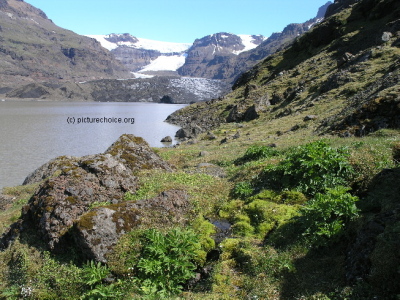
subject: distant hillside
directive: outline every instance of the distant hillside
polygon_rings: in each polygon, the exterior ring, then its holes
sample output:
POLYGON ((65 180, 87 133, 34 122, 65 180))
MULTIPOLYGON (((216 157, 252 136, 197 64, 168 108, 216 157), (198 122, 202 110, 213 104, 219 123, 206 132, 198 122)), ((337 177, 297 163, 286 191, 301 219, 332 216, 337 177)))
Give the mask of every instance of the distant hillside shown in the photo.
POLYGON ((81 36, 57 26, 48 18, 44 12, 21 0, 0 0, 0 78, 1 82, 0 89, 4 89, 24 83, 39 81, 56 81, 69 80, 80 81, 107 78, 125 78, 129 75, 122 64, 118 61, 96 41, 87 37, 81 36))

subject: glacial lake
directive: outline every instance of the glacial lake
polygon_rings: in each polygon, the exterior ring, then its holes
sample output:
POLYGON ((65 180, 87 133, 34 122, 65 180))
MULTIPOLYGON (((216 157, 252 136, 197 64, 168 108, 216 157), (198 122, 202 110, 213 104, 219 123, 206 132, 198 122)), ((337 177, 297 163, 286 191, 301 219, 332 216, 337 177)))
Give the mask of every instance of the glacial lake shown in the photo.
POLYGON ((163 147, 175 144, 176 140, 169 144, 161 144, 161 139, 166 136, 174 136, 179 127, 163 122, 169 114, 185 106, 184 104, 129 103, 113 102, 62 102, 40 101, 0 101, 0 189, 7 186, 21 185, 27 175, 51 159, 62 155, 81 156, 103 152, 124 133, 133 134, 144 138, 151 147, 163 147))

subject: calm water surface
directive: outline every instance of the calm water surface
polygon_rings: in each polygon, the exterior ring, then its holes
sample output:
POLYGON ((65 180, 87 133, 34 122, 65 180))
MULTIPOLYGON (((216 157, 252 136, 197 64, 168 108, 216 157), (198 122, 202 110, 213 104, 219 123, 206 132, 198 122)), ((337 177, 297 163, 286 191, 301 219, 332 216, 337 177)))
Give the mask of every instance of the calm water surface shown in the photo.
POLYGON ((142 137, 153 147, 165 147, 160 141, 165 136, 174 136, 179 127, 163 122, 169 114, 186 105, 180 105, 145 103, 121 103, 109 102, 105 103, 83 102, 42 102, 32 101, 28 102, 0 101, 0 187, 20 185, 28 174, 51 159, 63 155, 80 156, 104 152, 121 134, 128 133, 142 137), (106 123, 78 123, 79 119, 100 118, 107 119, 106 123), (119 117, 122 123, 114 123, 112 119, 119 121, 119 117), (130 124, 133 117, 135 124, 130 124))

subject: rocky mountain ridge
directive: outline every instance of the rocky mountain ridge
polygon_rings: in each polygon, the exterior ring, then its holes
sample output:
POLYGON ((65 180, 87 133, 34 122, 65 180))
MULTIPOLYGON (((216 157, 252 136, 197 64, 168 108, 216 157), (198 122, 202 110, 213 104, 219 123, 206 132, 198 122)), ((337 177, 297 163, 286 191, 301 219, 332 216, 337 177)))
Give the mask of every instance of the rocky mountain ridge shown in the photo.
POLYGON ((219 97, 230 91, 229 86, 237 75, 251 67, 254 61, 260 59, 276 50, 276 45, 281 45, 282 37, 293 37, 304 32, 306 28, 302 25, 300 30, 295 29, 297 25, 291 25, 281 34, 275 34, 266 41, 264 36, 250 36, 219 33, 196 40, 194 44, 166 43, 137 38, 129 34, 113 34, 97 37, 103 47, 95 39, 81 36, 58 27, 40 10, 22 1, 12 0, 2 0, 0 8, 0 37, 2 41, 0 56, 2 57, 0 75, 1 82, 0 93, 1 98, 22 98, 64 100, 127 101, 152 101, 157 102, 165 96, 174 103, 187 103, 208 100, 219 97), (134 84, 126 84, 114 79, 124 79, 134 76, 126 70, 136 71, 136 77, 142 77, 134 84), (269 40, 274 46, 266 52, 259 47, 269 40), (179 79, 175 76, 187 76, 193 79, 179 79), (193 91, 188 90, 188 86, 195 87, 193 91), (131 86, 137 86, 139 90, 133 90, 131 86), (148 78, 157 75, 161 78, 148 78), (169 79, 163 76, 174 76, 169 79), (112 52, 107 52, 104 47, 112 52), (145 95, 146 85, 148 90, 145 95))
MULTIPOLYGON (((303 23, 293 23, 286 26, 282 32, 274 33, 269 37, 263 41, 255 48, 238 54, 239 55, 215 55, 213 59, 209 60, 205 59, 206 63, 201 66, 197 65, 196 71, 191 73, 193 75, 201 74, 208 78, 225 80, 230 83, 232 83, 244 72, 250 69, 260 61, 270 55, 288 46, 296 39, 324 19, 325 11, 333 3, 329 0, 326 4, 319 8, 316 17, 309 20, 303 23)), ((193 65, 190 69, 194 69, 193 65)))
POLYGON ((127 33, 122 34, 96 35, 89 35, 89 37, 93 38, 100 42, 103 47, 107 49, 133 73, 136 73, 136 77, 145 77, 144 75, 139 73, 140 72, 145 73, 151 71, 170 71, 170 74, 175 75, 179 75, 175 72, 178 67, 184 63, 186 50, 192 45, 181 43, 163 42, 139 38, 127 33))
POLYGON ((5 89, 26 83, 41 81, 64 81, 68 80, 77 81, 90 80, 106 78, 127 78, 129 74, 123 65, 118 61, 96 41, 87 37, 81 36, 57 26, 48 18, 44 12, 21 0, 0 0, 0 76, 1 84, 0 89, 5 89))

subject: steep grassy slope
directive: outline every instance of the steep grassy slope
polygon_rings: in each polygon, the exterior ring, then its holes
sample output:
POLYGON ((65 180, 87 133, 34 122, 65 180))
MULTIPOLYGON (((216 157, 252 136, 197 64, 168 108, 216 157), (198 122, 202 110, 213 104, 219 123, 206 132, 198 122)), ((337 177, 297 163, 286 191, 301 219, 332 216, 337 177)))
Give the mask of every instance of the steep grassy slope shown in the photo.
MULTIPOLYGON (((249 120, 245 112, 253 106, 258 113, 253 118, 258 116, 262 119, 278 119, 287 116, 297 116, 297 119, 308 114, 318 115, 318 132, 334 131, 342 135, 361 135, 382 128, 397 128, 399 123, 396 116, 398 111, 397 104, 399 73, 399 6, 396 1, 359 1, 358 3, 330 17, 300 38, 288 49, 275 54, 269 57, 250 71, 242 75, 234 85, 234 91, 224 99, 189 107, 175 114, 187 117, 201 127, 204 119, 214 119, 216 124, 223 122, 249 120)), ((282 118, 282 131, 290 129, 286 124, 282 118)), ((297 126, 306 126, 300 120, 297 126)))

